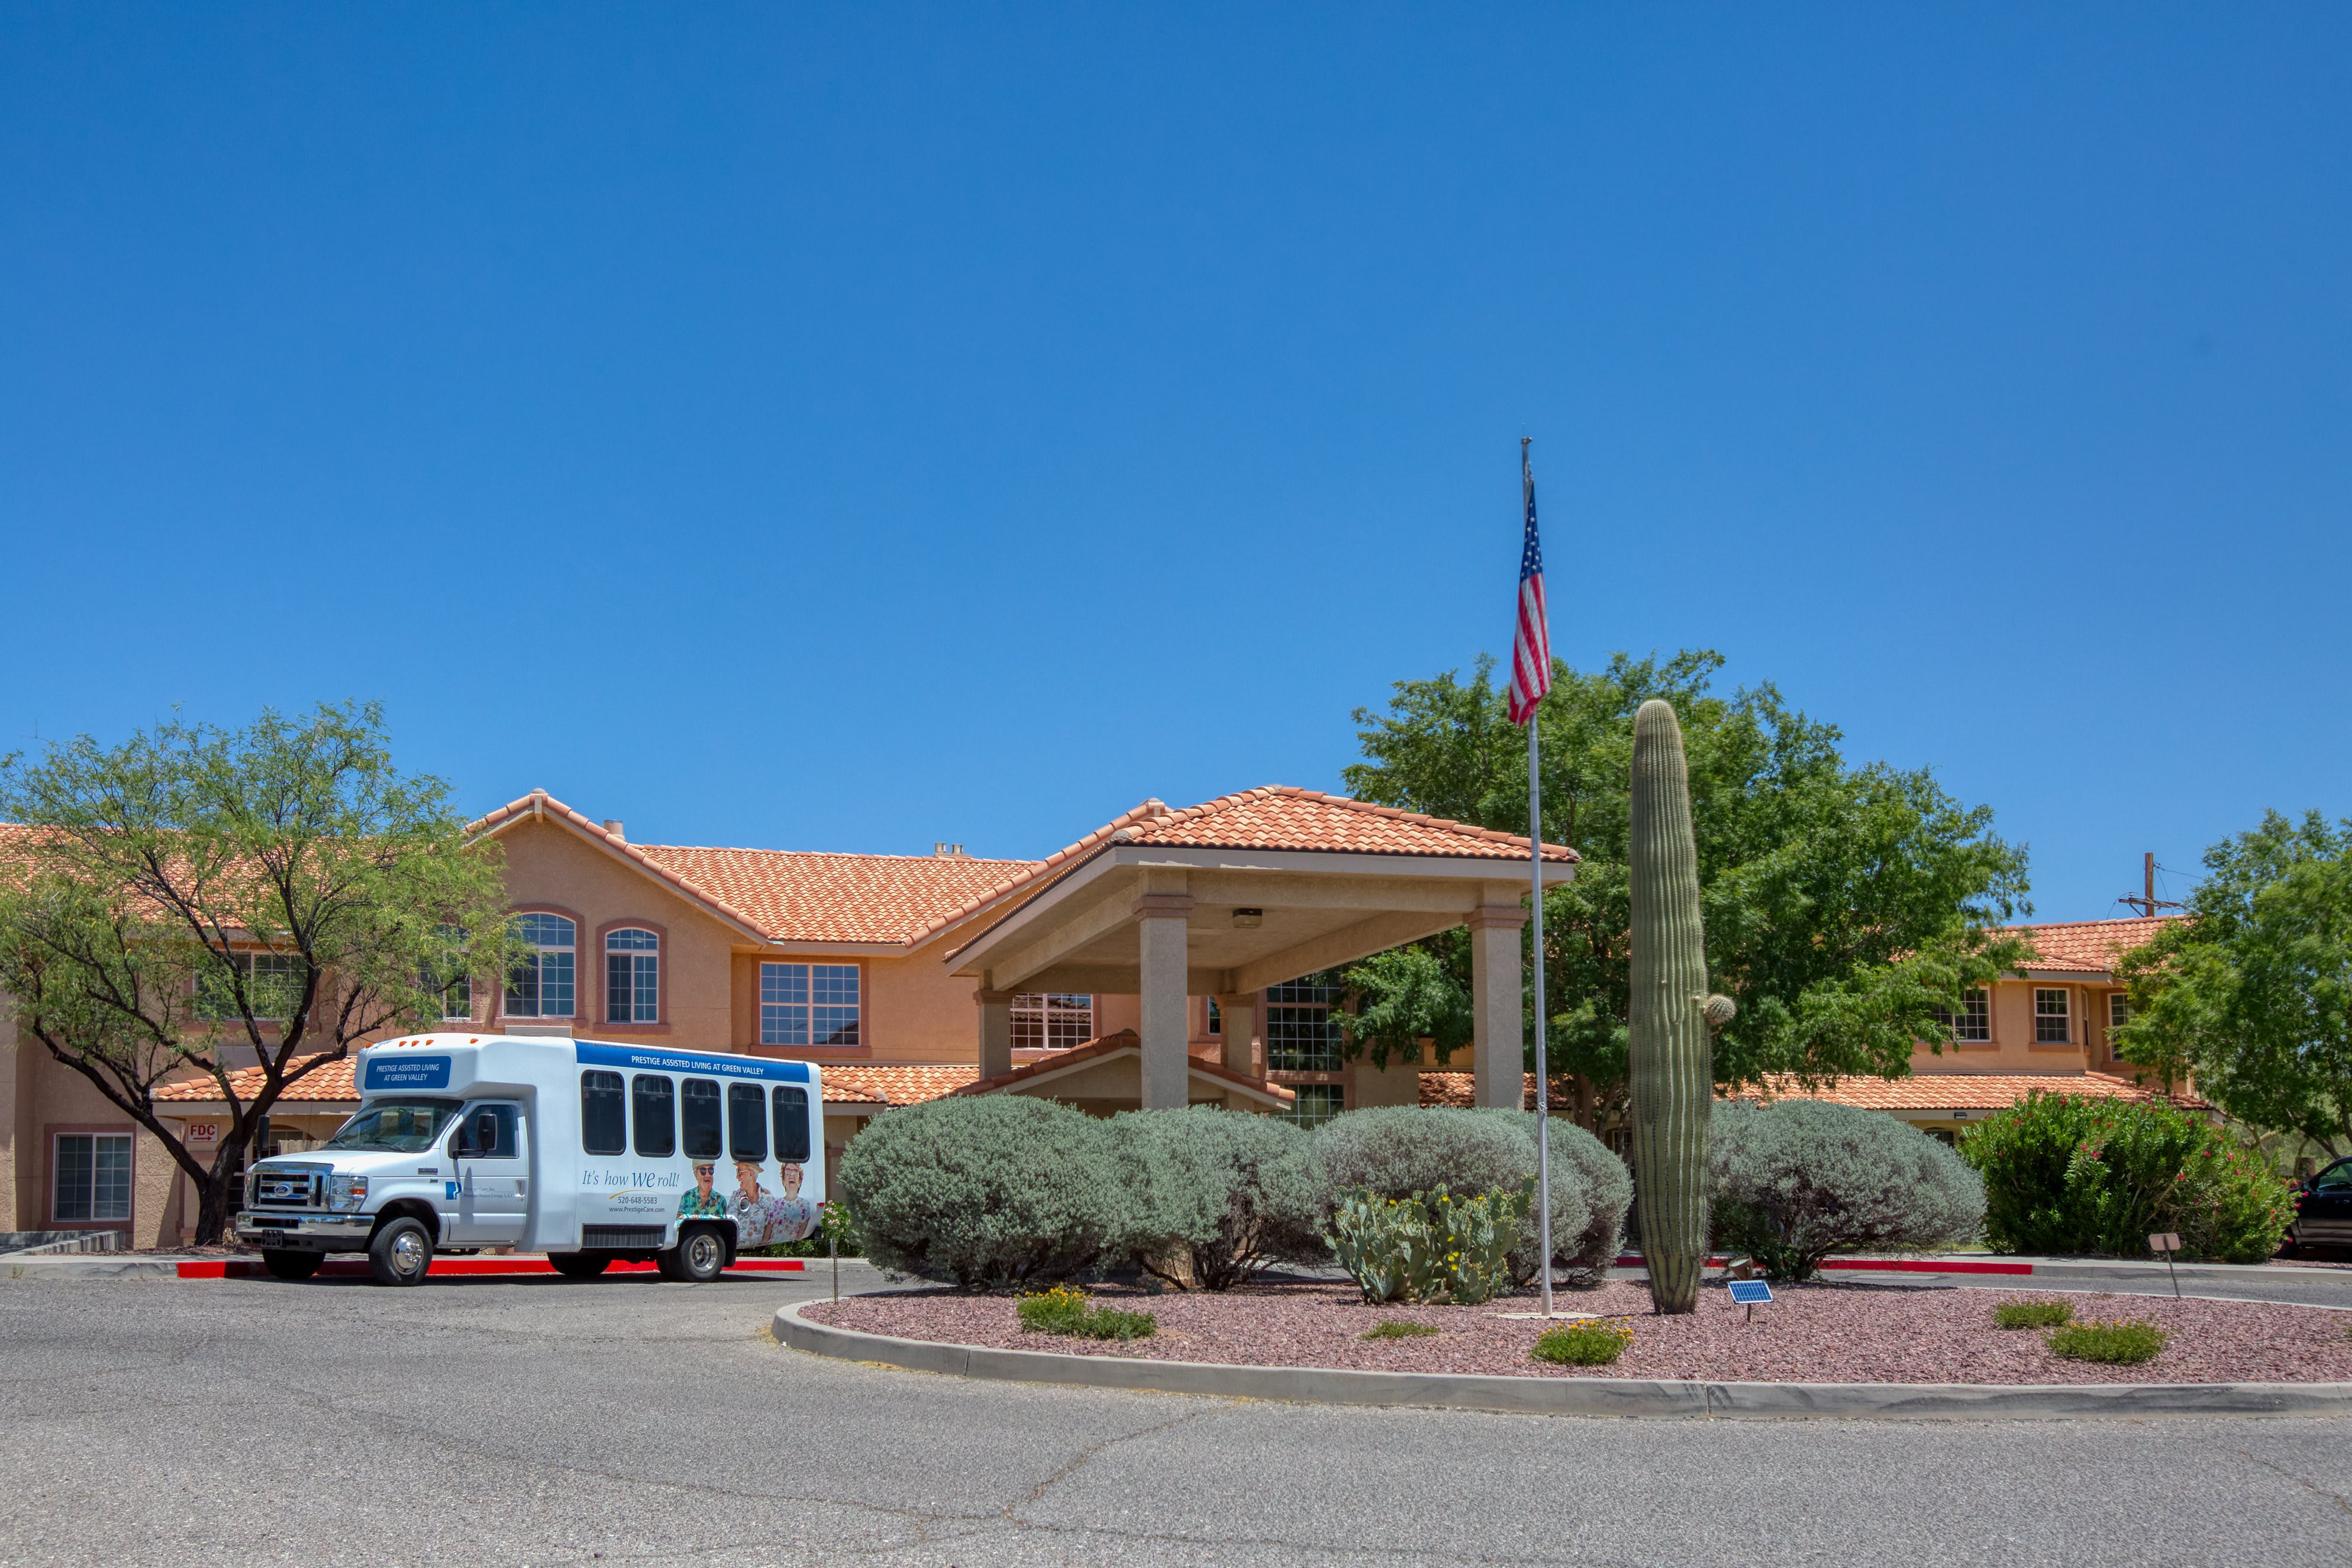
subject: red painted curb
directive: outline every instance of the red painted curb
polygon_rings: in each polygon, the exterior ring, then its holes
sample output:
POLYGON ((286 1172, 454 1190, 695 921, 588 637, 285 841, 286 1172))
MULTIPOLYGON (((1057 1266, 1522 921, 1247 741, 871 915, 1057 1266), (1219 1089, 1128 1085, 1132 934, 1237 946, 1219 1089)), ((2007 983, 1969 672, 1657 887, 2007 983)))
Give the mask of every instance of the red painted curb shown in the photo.
MULTIPOLYGON (((557 1271, 542 1258, 437 1258, 431 1263, 427 1277, 530 1277, 552 1275, 557 1271)), ((201 1279, 268 1278, 266 1267, 253 1258, 184 1260, 176 1266, 180 1279, 201 1279)), ((743 1258, 730 1266, 729 1272, 740 1274, 804 1272, 808 1265, 803 1259, 743 1258)), ((319 1269, 321 1277, 340 1278, 364 1277, 369 1273, 369 1264, 354 1258, 330 1259, 319 1269)), ((654 1263, 616 1261, 607 1266, 606 1274, 655 1273, 654 1263)))

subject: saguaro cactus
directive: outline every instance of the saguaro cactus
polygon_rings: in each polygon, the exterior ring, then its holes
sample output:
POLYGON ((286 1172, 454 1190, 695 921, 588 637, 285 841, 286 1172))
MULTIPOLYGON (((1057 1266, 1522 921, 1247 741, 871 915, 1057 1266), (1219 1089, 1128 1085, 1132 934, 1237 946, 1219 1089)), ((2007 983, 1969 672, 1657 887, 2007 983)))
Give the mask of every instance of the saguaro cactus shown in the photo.
POLYGON ((1631 982, 1629 1032, 1633 1162, 1643 1252, 1657 1311, 1682 1314, 1695 1310, 1708 1237, 1707 1140, 1713 1094, 1712 1031, 1730 1021, 1732 1003, 1708 991, 1686 765, 1677 718, 1670 703, 1654 700, 1643 704, 1635 718, 1630 825, 1631 982))

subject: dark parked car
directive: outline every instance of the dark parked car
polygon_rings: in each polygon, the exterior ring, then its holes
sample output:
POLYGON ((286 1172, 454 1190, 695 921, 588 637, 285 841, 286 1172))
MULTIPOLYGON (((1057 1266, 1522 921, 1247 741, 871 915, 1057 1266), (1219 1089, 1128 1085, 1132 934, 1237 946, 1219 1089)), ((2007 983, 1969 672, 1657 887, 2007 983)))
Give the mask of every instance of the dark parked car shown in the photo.
POLYGON ((2297 1213, 2290 1236, 2291 1246, 2297 1250, 2307 1248, 2352 1248, 2352 1158, 2347 1158, 2324 1168, 2307 1182, 2297 1197, 2297 1213))

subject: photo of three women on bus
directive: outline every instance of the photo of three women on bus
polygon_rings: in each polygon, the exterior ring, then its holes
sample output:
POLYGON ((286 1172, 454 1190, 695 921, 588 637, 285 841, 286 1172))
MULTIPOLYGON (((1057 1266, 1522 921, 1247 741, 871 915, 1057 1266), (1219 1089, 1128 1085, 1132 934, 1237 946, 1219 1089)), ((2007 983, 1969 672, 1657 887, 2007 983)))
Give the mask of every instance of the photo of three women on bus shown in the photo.
POLYGON ((801 1163, 779 1160, 781 1193, 772 1194, 760 1185, 760 1162, 736 1160, 738 1188, 730 1200, 714 1190, 715 1162, 697 1161, 694 1164, 696 1186, 682 1196, 679 1206, 680 1217, 719 1217, 731 1215, 738 1222, 737 1246, 742 1248, 804 1239, 817 1222, 817 1205, 800 1195, 804 1175, 801 1163))

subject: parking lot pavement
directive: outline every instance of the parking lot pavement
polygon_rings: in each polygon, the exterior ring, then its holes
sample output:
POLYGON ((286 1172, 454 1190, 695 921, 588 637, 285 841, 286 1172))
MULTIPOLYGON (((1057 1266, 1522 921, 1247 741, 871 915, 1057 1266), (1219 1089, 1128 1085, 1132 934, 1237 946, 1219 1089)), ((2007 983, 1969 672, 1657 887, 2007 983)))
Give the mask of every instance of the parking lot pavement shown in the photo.
MULTIPOLYGON (((2030 1276, 1838 1270, 1826 1279, 1885 1285, 1939 1286, 2029 1291, 2037 1294, 2090 1292, 2170 1297, 2174 1285, 2161 1268, 2135 1264, 2108 1269, 2089 1262, 2069 1262, 2063 1271, 2039 1269, 2030 1276)), ((2179 1294, 2210 1299, 2278 1302, 2352 1310, 2352 1271, 2252 1267, 2224 1269, 2209 1266, 2182 1270, 2178 1277, 2179 1294)))
POLYGON ((2352 1448, 2344 1422, 2253 1419, 2011 1423, 1643 1422, 1308 1406, 980 1383, 824 1361, 779 1349, 764 1332, 774 1306, 824 1290, 822 1273, 799 1281, 457 1280, 395 1292, 356 1282, 20 1280, 0 1290, 0 1560, 12 1563, 795 1563, 839 1560, 969 1568, 1032 1563, 1183 1564, 1909 1561, 2091 1564, 2218 1561, 2336 1564, 2352 1550, 2352 1448))

